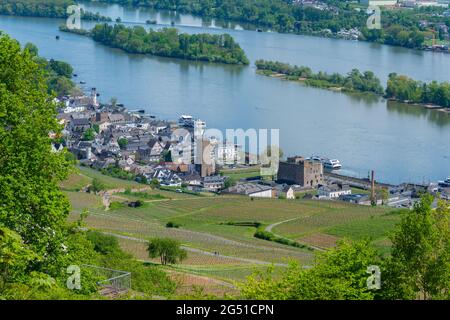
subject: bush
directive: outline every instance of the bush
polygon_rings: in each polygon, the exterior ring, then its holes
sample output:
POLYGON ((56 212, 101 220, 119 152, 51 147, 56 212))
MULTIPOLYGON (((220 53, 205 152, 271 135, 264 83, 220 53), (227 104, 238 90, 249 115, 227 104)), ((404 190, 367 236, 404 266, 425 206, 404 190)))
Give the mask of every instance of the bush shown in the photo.
POLYGON ((166 224, 166 228, 178 228, 181 226, 178 224, 173 222, 169 222, 166 224))
POLYGON ((94 250, 99 253, 105 255, 119 251, 120 249, 118 241, 116 237, 107 235, 104 234, 96 231, 88 231, 87 233, 87 237, 94 245, 94 250))

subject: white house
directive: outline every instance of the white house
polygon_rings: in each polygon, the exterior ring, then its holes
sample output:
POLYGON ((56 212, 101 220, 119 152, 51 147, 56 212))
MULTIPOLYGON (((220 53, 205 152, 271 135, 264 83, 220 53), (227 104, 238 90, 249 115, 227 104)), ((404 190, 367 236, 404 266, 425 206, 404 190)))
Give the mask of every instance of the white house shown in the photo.
POLYGON ((274 192, 272 187, 270 186, 251 183, 247 183, 243 184, 239 184, 235 186, 228 188, 226 192, 231 194, 235 194, 246 195, 250 197, 263 198, 273 198, 274 196, 274 192))
POLYGON ((364 5, 371 6, 379 6, 377 7, 384 6, 393 6, 397 5, 398 1, 399 0, 360 0, 360 3, 364 5))
POLYGON ((336 199, 342 196, 346 195, 350 195, 352 192, 348 185, 342 185, 332 184, 334 185, 330 185, 326 186, 326 185, 318 187, 318 194, 319 198, 336 199))

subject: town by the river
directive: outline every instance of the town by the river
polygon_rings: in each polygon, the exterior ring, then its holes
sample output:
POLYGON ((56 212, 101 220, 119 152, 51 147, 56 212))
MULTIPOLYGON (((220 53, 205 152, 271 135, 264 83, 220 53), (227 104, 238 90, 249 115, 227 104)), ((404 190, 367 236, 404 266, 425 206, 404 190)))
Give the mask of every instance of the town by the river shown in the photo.
MULTIPOLYGON (((441 180, 450 175, 450 115, 442 112, 387 101, 377 97, 370 98, 308 87, 294 83, 257 75, 254 64, 257 59, 276 60, 293 64, 309 66, 315 71, 346 73, 354 68, 374 71, 384 84, 390 72, 394 72, 424 81, 450 81, 450 55, 446 54, 420 51, 362 42, 242 30, 239 26, 234 29, 222 29, 204 22, 200 18, 141 9, 125 8, 118 5, 91 4, 84 4, 86 9, 115 19, 119 16, 125 24, 139 23, 145 25, 145 20, 154 19, 159 23, 145 28, 160 28, 174 23, 181 31, 189 33, 230 33, 245 51, 251 62, 250 66, 233 66, 129 54, 96 43, 90 38, 58 31, 58 26, 65 21, 58 19, 0 16, 0 28, 22 43, 31 42, 37 45, 42 56, 68 62, 73 66, 78 76, 75 80, 82 83, 87 91, 94 85, 105 102, 115 97, 129 109, 143 109, 148 113, 163 119, 176 119, 182 114, 190 114, 207 122, 209 127, 221 129, 275 128, 280 130, 281 146, 287 156, 301 154, 306 156, 319 155, 340 159, 343 166, 342 173, 366 178, 368 171, 375 170, 378 179, 393 184, 404 182, 425 182, 441 180)), ((83 22, 83 28, 89 28, 94 24, 83 22)))

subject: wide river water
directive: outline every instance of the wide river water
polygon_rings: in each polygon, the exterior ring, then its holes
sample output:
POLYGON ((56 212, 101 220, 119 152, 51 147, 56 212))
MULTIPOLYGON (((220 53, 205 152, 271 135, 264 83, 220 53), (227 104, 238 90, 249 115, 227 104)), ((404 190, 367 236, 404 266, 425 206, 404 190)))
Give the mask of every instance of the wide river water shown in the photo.
MULTIPOLYGON (((419 51, 361 42, 242 30, 238 25, 235 29, 221 29, 196 17, 142 9, 124 8, 117 5, 88 4, 87 9, 114 18, 121 17, 124 22, 142 23, 149 19, 156 19, 159 24, 151 28, 160 28, 174 21, 177 28, 188 33, 230 33, 243 48, 251 61, 251 65, 246 67, 209 64, 147 56, 129 54, 103 46, 86 37, 58 32, 58 26, 64 20, 55 19, 0 16, 0 29, 23 43, 31 42, 37 45, 42 56, 66 61, 73 65, 79 81, 86 81, 86 89, 95 85, 105 102, 114 97, 131 109, 140 108, 163 119, 177 119, 180 114, 190 114, 207 122, 208 127, 221 129, 254 128, 280 129, 280 139, 285 155, 321 155, 340 159, 344 166, 343 172, 364 178, 370 169, 374 169, 379 180, 392 183, 437 181, 450 175, 450 116, 441 112, 387 102, 382 99, 348 95, 320 89, 305 87, 299 84, 256 75, 254 61, 261 58, 308 66, 315 71, 339 72, 345 73, 355 68, 374 71, 385 82, 389 73, 396 72, 424 81, 450 81, 450 55, 419 51), (54 38, 60 34, 60 41, 54 38)), ((92 27, 92 23, 83 23, 84 28, 92 27)))

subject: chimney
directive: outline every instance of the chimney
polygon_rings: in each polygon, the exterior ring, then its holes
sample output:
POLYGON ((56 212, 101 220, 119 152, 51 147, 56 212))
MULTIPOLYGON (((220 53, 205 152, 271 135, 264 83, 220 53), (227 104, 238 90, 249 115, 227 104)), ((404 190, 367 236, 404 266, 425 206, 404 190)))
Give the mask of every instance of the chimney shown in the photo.
POLYGON ((373 169, 371 172, 371 200, 373 204, 376 204, 375 187, 375 173, 373 169))

